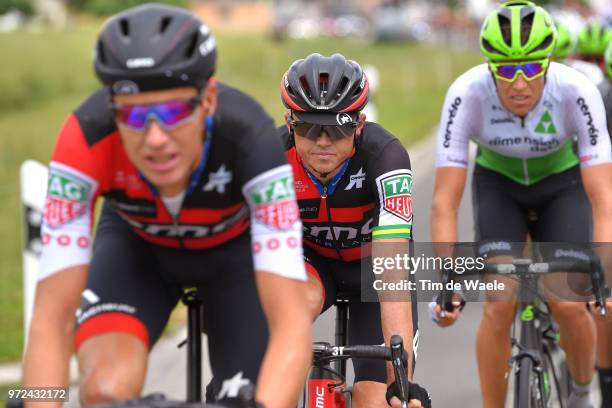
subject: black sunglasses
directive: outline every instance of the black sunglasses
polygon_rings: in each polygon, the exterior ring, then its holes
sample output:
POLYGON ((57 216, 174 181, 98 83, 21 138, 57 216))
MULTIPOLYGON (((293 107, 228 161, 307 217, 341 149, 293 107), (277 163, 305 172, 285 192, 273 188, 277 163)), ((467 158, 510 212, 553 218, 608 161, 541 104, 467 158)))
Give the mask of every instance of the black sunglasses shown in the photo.
POLYGON ((289 118, 288 123, 298 136, 304 137, 311 141, 316 141, 321 135, 323 131, 329 136, 332 141, 336 141, 355 135, 358 126, 360 122, 359 120, 346 123, 342 125, 321 125, 297 120, 293 118, 289 118))

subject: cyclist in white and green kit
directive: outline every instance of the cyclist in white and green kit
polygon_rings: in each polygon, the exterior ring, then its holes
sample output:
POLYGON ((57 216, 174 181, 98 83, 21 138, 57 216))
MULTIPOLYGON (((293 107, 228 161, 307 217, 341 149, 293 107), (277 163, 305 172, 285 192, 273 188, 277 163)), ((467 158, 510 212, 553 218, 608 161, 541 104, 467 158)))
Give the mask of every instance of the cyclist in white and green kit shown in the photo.
MULTIPOLYGON (((612 407, 612 314, 608 313, 607 317, 603 319, 596 313, 594 314, 597 328, 597 368, 602 398, 602 407, 612 407)), ((599 84, 599 89, 602 95, 606 112, 608 133, 612 135, 612 41, 609 41, 605 54, 605 69, 606 79, 599 84)), ((607 270, 607 278, 606 283, 608 287, 612 286, 612 271, 607 270)), ((608 301, 608 310, 611 310, 612 301, 608 301)))
MULTIPOLYGON (((521 254, 522 246, 511 244, 524 241, 528 231, 527 212, 535 212, 538 216, 533 241, 580 243, 612 240, 612 155, 602 100, 596 87, 585 77, 567 66, 550 61, 555 42, 556 30, 551 17, 545 10, 528 1, 510 1, 501 5, 486 18, 481 31, 480 48, 488 62, 468 70, 451 85, 444 104, 437 143, 436 177, 431 221, 433 242, 457 242, 457 214, 467 174, 469 140, 477 142, 478 151, 472 185, 476 239, 480 243, 495 243, 495 251, 485 253, 490 257, 521 254), (574 135, 577 139, 578 154, 571 148, 574 135)), ((504 406, 507 385, 506 377, 511 349, 510 330, 514 315, 515 298, 486 302, 477 339, 477 355, 484 408, 504 406)), ((568 406, 575 408, 593 407, 589 390, 595 359, 595 329, 592 317, 581 302, 550 302, 550 308, 561 329, 561 338, 573 384, 568 406)), ((459 308, 441 318, 437 309, 437 320, 440 327, 452 324, 458 316, 459 308)))

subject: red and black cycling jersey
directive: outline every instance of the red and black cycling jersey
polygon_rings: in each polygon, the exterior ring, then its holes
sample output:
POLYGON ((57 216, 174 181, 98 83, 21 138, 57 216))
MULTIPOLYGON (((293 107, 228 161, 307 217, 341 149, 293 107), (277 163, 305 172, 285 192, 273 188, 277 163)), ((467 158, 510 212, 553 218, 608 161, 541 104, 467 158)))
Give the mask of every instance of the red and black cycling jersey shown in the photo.
POLYGON ((94 93, 68 117, 57 141, 50 166, 48 191, 42 230, 43 253, 41 278, 69 266, 89 263, 89 244, 96 197, 103 196, 140 237, 148 241, 163 246, 190 249, 214 248, 246 232, 251 224, 256 257, 267 257, 266 253, 273 250, 275 256, 288 251, 293 254, 300 229, 290 167, 287 163, 272 120, 256 102, 244 93, 223 84, 218 84, 218 101, 211 125, 207 126, 203 158, 200 168, 195 171, 177 217, 172 216, 155 190, 141 175, 126 155, 110 106, 110 92, 105 88, 94 93), (281 237, 288 232, 291 237, 281 237), (267 245, 273 237, 274 243, 267 245))
POLYGON ((376 123, 366 122, 355 144, 354 152, 334 178, 325 187, 307 170, 297 152, 286 125, 278 128, 285 144, 287 156, 293 170, 300 214, 302 220, 304 244, 310 247, 323 256, 346 261, 357 260, 367 255, 367 251, 362 254, 362 246, 376 239, 396 237, 410 238, 412 225, 412 175, 408 153, 397 138, 376 123))

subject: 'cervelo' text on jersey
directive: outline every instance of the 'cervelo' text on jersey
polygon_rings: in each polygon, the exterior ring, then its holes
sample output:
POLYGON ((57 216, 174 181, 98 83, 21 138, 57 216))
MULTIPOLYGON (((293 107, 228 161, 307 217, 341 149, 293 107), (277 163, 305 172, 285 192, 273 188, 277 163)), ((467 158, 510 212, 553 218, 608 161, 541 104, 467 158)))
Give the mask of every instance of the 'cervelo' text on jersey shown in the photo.
POLYGON ((295 180, 295 187, 303 229, 304 243, 323 256, 346 261, 353 261, 369 255, 363 246, 372 240, 394 237, 410 238, 412 225, 412 186, 413 182, 409 156, 399 140, 375 123, 366 122, 353 154, 340 171, 326 186, 321 185, 304 166, 285 126, 279 128, 287 149, 287 156, 292 167, 295 180))
POLYGON ((67 267, 89 263, 91 231, 96 198, 102 194, 140 237, 157 245, 188 249, 202 249, 215 247, 235 238, 251 229, 254 265, 258 269, 302 279, 306 277, 301 258, 301 226, 295 198, 292 174, 272 120, 255 101, 238 90, 219 83, 218 100, 211 129, 207 134, 200 174, 194 172, 189 189, 175 215, 141 175, 126 155, 113 117, 109 107, 110 95, 105 88, 96 92, 68 117, 58 138, 49 169, 49 178, 42 230, 43 251, 40 279, 67 267))
POLYGON ((478 145, 479 149, 477 164, 498 172, 521 184, 528 185, 535 183, 552 174, 561 172, 579 163, 584 167, 611 161, 611 147, 606 125, 605 113, 601 97, 596 87, 579 72, 562 64, 550 62, 542 97, 532 111, 523 118, 514 115, 503 107, 497 94, 495 84, 486 64, 476 66, 462 75, 451 85, 445 100, 437 141, 437 166, 467 167, 468 158, 468 145, 471 137, 478 145), (576 136, 579 159, 574 151, 571 140, 576 136))

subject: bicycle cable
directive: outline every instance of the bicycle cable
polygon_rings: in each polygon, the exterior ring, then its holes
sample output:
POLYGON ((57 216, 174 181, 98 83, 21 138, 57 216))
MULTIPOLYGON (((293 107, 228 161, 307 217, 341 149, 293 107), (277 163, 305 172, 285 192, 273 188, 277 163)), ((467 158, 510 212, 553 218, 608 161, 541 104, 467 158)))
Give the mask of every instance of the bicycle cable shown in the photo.
POLYGON ((554 366, 550 352, 545 344, 543 344, 544 353, 548 359, 553 376, 554 381, 557 392, 557 396, 559 401, 560 408, 565 408, 565 405, 562 399, 560 387, 560 383, 554 366))

